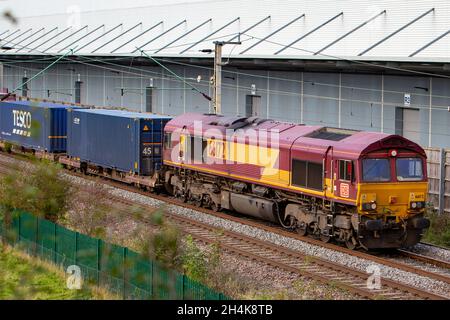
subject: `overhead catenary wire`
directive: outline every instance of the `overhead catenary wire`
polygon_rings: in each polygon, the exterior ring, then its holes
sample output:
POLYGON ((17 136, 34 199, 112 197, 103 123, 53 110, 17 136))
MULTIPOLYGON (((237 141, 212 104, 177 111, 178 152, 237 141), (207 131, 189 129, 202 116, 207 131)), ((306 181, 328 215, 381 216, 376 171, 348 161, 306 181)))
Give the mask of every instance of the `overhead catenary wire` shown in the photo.
MULTIPOLYGON (((107 67, 104 67, 84 62, 76 61, 70 61, 73 63, 78 63, 95 67, 111 71, 112 72, 120 72, 125 73, 132 74, 137 76, 137 78, 142 78, 143 74, 137 73, 132 72, 121 69, 115 69, 107 67)), ((268 90, 263 88, 259 88, 258 92, 262 93, 266 93, 274 95, 299 96, 303 95, 300 93, 277 90, 268 90)), ((232 89, 237 89, 241 91, 248 92, 250 88, 228 84, 224 83, 222 87, 232 89)), ((304 92, 303 97, 310 97, 319 99, 334 100, 338 100, 338 98, 334 97, 305 94, 304 92)), ((366 103, 381 104, 381 101, 370 101, 364 100, 348 99, 342 98, 341 101, 349 101, 362 103, 366 103)), ((166 74, 164 78, 158 78, 161 79, 172 80, 174 79, 179 81, 189 83, 186 81, 191 79, 184 79, 184 80, 180 77, 169 78, 166 74)), ((435 106, 431 109, 440 110, 447 110, 447 106, 435 106)), ((428 107, 423 107, 420 105, 416 105, 412 104, 411 107, 427 110, 430 108, 428 107)), ((391 105, 397 105, 396 103, 392 103, 384 102, 384 106, 391 105)), ((398 93, 394 92, 385 90, 385 93, 398 93)), ((160 75, 162 74, 155 72, 152 74, 153 78, 155 74, 160 75)), ((201 82, 207 83, 207 80, 201 82)), ((117 76, 109 76, 114 78, 117 76)), ((320 85, 316 81, 315 84, 320 85)), ((103 75, 98 77, 104 77, 103 75)), ((325 85, 330 85, 328 84, 322 84, 325 85)), ((123 68, 124 66, 119 66, 123 68)))
MULTIPOLYGON (((319 85, 334 87, 338 87, 350 89, 371 91, 378 92, 382 91, 388 93, 396 93, 403 94, 404 92, 397 91, 391 90, 384 90, 373 88, 369 88, 350 86, 340 86, 336 84, 327 83, 323 83, 313 80, 314 84, 319 85)), ((85 56, 79 56, 82 58, 88 60, 100 62, 120 67, 124 66, 117 64, 107 62, 113 60, 113 61, 118 60, 129 59, 129 57, 103 58, 99 59, 95 59, 89 58, 85 56)), ((170 60, 162 58, 154 58, 158 60, 169 63, 182 65, 205 69, 209 70, 213 70, 213 68, 175 61, 170 60)), ((262 78, 267 79, 267 76, 259 75, 248 73, 227 70, 225 69, 222 73, 229 73, 243 75, 251 77, 262 78)), ((302 80, 291 79, 287 78, 275 77, 271 76, 270 79, 275 80, 287 81, 292 82, 302 83, 302 80)), ((432 94, 432 98, 450 98, 449 96, 432 94)), ((415 92, 414 95, 421 96, 429 96, 429 94, 424 94, 415 92)), ((157 72, 153 72, 148 70, 144 70, 145 73, 150 73, 157 74, 157 72)), ((249 37, 248 39, 242 41, 242 42, 253 39, 253 37, 249 37)), ((136 70, 143 71, 142 68, 133 68, 136 70)), ((36 61, 41 59, 39 59, 26 61, 31 62, 36 61)), ((183 46, 187 44, 182 44, 175 47, 183 46)), ((41 58, 46 60, 52 58, 41 58)), ((311 82, 308 79, 305 83, 311 82)), ((152 51, 150 50, 143 50, 146 51, 152 51)), ((78 61, 75 62, 79 63, 78 61)))
MULTIPOLYGON (((84 62, 81 62, 77 60, 73 60, 69 58, 66 58, 66 60, 68 60, 74 63, 82 63, 84 62)), ((331 97, 317 96, 315 97, 322 98, 326 98, 335 99, 337 98, 331 97)), ((291 95, 294 93, 290 92, 283 92, 286 94, 291 95)), ((361 101, 360 102, 366 103, 370 103, 372 102, 365 101, 361 101)), ((240 89, 248 91, 248 88, 242 88, 240 89)), ((126 72, 123 70, 119 70, 116 72, 126 72)), ((179 81, 183 81, 184 80, 180 77, 179 76, 179 81)), ((92 65, 93 64, 84 63, 85 64, 90 65, 92 65)), ((373 103, 379 104, 379 102, 375 102, 373 103)), ((426 109, 430 109, 427 107, 423 108, 426 109)), ((93 65, 93 66, 98 67, 100 66, 93 65)), ((113 70, 115 69, 109 68, 107 69, 111 69, 113 70)), ((143 75, 141 74, 137 74, 141 76, 143 75)), ((280 93, 278 90, 276 93, 280 93)), ((123 67, 123 66, 118 65, 118 66, 123 67)), ((270 92, 270 90, 266 90, 269 92, 270 92)), ((90 59, 93 60, 97 60, 95 59, 90 59)), ((354 100, 352 101, 356 101, 358 100, 354 100)), ((189 82, 184 82, 187 83, 189 82)), ((271 91, 274 92, 276 91, 271 91)), ((86 58, 85 56, 84 58, 86 58)), ((102 68, 104 68, 103 66, 102 68)), ((305 94, 304 96, 306 96, 305 94)), ((239 91, 239 88, 238 89, 239 91)), ((295 96, 295 93, 294 94, 295 96)), ((385 104, 386 106, 386 103, 385 104)))
POLYGON ((10 92, 9 92, 0 99, 0 101, 3 101, 9 97, 16 91, 20 89, 27 84, 50 68, 59 61, 71 53, 73 53, 73 49, 70 49, 70 50, 63 55, 62 55, 57 59, 45 68, 43 69, 35 75, 26 81, 22 83, 10 92))
POLYGON ((143 51, 138 48, 136 49, 140 51, 141 51, 142 55, 143 55, 155 62, 157 64, 164 69, 186 84, 190 87, 195 91, 200 94, 206 99, 210 101, 213 99, 208 95, 197 88, 179 76, 174 72, 170 69, 165 66, 149 55, 143 51))
MULTIPOLYGON (((134 73, 120 69, 121 70, 111 68, 103 67, 87 63, 68 59, 73 63, 80 63, 112 71, 134 74, 142 78, 142 73, 134 73)), ((284 95, 297 96, 302 95, 296 93, 271 90, 259 89, 260 92, 265 92, 271 94, 279 94, 284 95)), ((338 98, 323 96, 310 96, 323 99, 330 99, 335 100, 338 98)), ((228 84, 224 84, 224 87, 233 88, 237 88, 237 86, 232 85, 228 84)), ((432 109, 443 110, 447 108, 446 106, 442 106, 437 108, 432 109)), ((351 100, 357 102, 368 103, 367 101, 361 100, 351 100)), ((429 109, 429 107, 424 107, 418 106, 416 108, 429 109)), ((248 88, 241 86, 242 90, 248 91, 248 88)), ((85 59, 97 61, 99 59, 92 59, 85 57, 85 59)), ((374 103, 379 104, 380 102, 373 101, 369 103, 374 103)), ((178 78, 182 82, 181 77, 178 77, 178 78)), ((384 90, 386 93, 391 91, 384 90)), ((125 66, 117 65, 123 68, 125 66)), ((352 89, 354 87, 347 87, 352 89)), ((304 94, 305 98, 308 96, 304 94)), ((325 85, 331 85, 329 84, 322 84, 325 85)), ((389 103, 383 103, 386 105, 389 103)), ((315 82, 315 84, 319 84, 315 82)), ((138 70, 142 71, 141 69, 138 70)), ((207 82, 209 81, 204 81, 207 82)), ((430 95, 425 95, 428 96, 430 95)))

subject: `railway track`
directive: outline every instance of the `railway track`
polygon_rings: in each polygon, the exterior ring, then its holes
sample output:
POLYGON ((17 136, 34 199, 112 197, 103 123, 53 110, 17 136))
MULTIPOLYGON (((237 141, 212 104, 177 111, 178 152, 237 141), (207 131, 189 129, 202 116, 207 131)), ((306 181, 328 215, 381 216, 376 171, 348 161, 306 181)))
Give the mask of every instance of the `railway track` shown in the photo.
POLYGON ((424 255, 414 252, 407 250, 401 249, 397 249, 397 251, 400 255, 420 262, 433 265, 433 266, 440 267, 440 268, 450 270, 450 262, 424 255))
MULTIPOLYGON (((370 299, 449 299, 443 296, 385 278, 381 278, 381 287, 377 289, 368 289, 367 284, 367 273, 319 258, 306 255, 296 251, 230 231, 216 228, 210 225, 175 214, 167 213, 168 218, 178 224, 186 232, 190 234, 198 241, 205 243, 219 242, 221 247, 226 251, 258 261, 280 269, 320 281, 327 284, 332 283, 351 292, 370 299)), ((450 277, 441 274, 437 274, 401 263, 341 247, 298 235, 287 231, 261 224, 260 222, 229 215, 184 203, 169 197, 149 193, 118 182, 107 180, 101 180, 106 184, 179 206, 203 212, 222 218, 249 225, 282 235, 295 238, 313 244, 333 249, 396 268, 414 273, 445 282, 450 284, 450 277)), ((137 204, 122 197, 111 195, 110 201, 117 204, 121 203, 124 210, 137 204)), ((87 176, 77 173, 71 173, 76 176, 98 181, 98 178, 87 176)), ((10 162, 2 160, 0 156, 0 166, 11 166, 10 162)), ((141 217, 143 224, 151 222, 141 217)), ((145 209, 150 207, 139 205, 145 209)))
MULTIPOLYGON (((381 278, 381 287, 377 289, 369 289, 367 285, 368 274, 334 263, 315 257, 305 255, 299 252, 282 247, 231 231, 217 228, 210 225, 168 212, 165 212, 167 219, 180 227, 184 233, 189 234, 196 240, 205 244, 218 243, 223 250, 241 256, 263 263, 282 270, 317 280, 326 284, 332 284, 362 297, 370 299, 447 299, 444 297, 387 279, 381 278)), ((108 200, 119 206, 121 211, 131 207, 138 207, 148 210, 148 206, 140 205, 136 206, 136 203, 118 196, 108 195, 108 200)), ((139 217, 139 221, 151 225, 150 218, 139 217)))

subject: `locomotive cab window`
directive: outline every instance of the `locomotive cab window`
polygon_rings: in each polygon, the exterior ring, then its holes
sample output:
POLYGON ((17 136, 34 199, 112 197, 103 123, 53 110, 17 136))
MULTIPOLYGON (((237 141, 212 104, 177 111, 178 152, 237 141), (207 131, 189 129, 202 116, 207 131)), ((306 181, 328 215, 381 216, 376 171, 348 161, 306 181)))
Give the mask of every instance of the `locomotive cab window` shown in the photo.
POLYGON ((323 166, 322 164, 305 161, 294 159, 292 161, 292 185, 314 189, 321 190, 323 189, 323 166))
POLYGON ((353 163, 352 161, 346 160, 339 160, 339 179, 345 181, 353 181, 354 174, 353 163))
POLYGON ((397 158, 396 161, 396 173, 398 181, 418 181, 423 180, 423 172, 422 168, 423 166, 421 158, 397 158))
POLYGON ((389 159, 381 158, 372 158, 368 159, 363 159, 362 164, 363 177, 363 181, 368 182, 386 182, 391 180, 390 168, 390 164, 389 159))

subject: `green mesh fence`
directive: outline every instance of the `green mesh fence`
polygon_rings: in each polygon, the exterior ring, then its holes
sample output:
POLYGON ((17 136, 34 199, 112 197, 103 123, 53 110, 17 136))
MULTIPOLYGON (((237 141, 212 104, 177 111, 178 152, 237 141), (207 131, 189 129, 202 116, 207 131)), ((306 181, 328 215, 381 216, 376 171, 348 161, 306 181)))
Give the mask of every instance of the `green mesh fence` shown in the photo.
POLYGON ((56 248, 55 252, 56 256, 55 261, 57 265, 60 265, 66 268, 71 265, 75 265, 76 263, 77 236, 77 233, 60 226, 56 224, 56 248))
POLYGON ((37 239, 38 247, 37 254, 42 258, 50 261, 55 262, 56 232, 56 225, 50 221, 43 219, 38 219, 38 230, 37 239))
POLYGON ((80 267, 85 280, 89 281, 90 283, 99 284, 99 273, 100 255, 99 246, 100 240, 92 238, 83 234, 78 234, 77 241, 76 259, 77 263, 80 267))
POLYGON ((169 270, 158 263, 126 248, 108 243, 67 229, 47 220, 38 218, 28 213, 14 211, 11 223, 6 226, 0 219, 0 236, 11 245, 16 246, 31 254, 66 268, 72 265, 80 267, 82 276, 84 281, 106 287, 112 292, 125 299, 146 299, 179 300, 183 299, 198 300, 228 300, 229 298, 173 270, 169 270))
POLYGON ((38 227, 37 229, 38 220, 35 216, 28 214, 19 213, 18 217, 19 221, 19 243, 22 249, 26 251, 29 254, 34 254, 36 251, 37 237, 38 227))
POLYGON ((127 276, 126 281, 127 286, 126 289, 127 294, 127 298, 132 299, 138 299, 142 300, 147 299, 151 299, 153 294, 152 277, 153 279, 153 264, 146 259, 142 256, 132 251, 127 250, 126 255, 126 270, 128 271, 126 275, 127 276))

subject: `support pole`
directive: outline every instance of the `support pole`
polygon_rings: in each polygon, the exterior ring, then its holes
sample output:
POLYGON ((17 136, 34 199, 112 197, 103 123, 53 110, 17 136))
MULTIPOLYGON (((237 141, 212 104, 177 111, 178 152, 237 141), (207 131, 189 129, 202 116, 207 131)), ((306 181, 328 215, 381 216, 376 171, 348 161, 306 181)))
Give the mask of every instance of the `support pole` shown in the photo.
POLYGON ((217 114, 221 114, 221 93, 222 71, 222 49, 223 43, 221 42, 215 42, 215 47, 214 70, 214 90, 213 99, 214 113, 217 114))
POLYGON ((430 76, 429 85, 429 124, 428 143, 428 147, 432 147, 432 107, 432 94, 433 90, 432 86, 433 84, 432 79, 430 76))
POLYGON ((214 67, 213 84, 214 84, 213 89, 213 106, 215 114, 221 114, 221 94, 222 72, 222 47, 226 44, 235 44, 237 45, 242 43, 240 41, 236 42, 224 41, 214 41, 215 47, 214 67))

